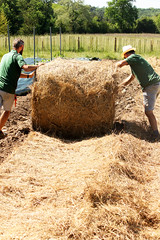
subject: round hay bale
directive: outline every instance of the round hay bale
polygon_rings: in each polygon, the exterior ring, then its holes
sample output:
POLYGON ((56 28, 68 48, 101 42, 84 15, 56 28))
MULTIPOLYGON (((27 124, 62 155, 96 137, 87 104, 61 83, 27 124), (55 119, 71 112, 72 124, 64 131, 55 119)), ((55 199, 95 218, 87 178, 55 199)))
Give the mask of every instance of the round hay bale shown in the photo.
POLYGON ((78 138, 103 134, 112 128, 115 114, 115 102, 114 91, 115 85, 111 76, 113 64, 111 61, 107 62, 107 61, 95 62, 59 59, 56 59, 38 68, 36 74, 37 81, 34 83, 32 93, 32 124, 34 130, 39 130, 43 132, 54 132, 61 137, 70 138, 78 138))

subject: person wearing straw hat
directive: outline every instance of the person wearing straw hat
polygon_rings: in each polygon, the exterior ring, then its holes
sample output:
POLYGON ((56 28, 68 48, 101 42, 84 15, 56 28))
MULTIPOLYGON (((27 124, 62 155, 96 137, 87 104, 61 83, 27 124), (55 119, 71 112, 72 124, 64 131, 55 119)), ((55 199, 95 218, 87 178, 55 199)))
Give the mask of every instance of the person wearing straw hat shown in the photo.
POLYGON ((25 72, 30 72, 35 70, 41 65, 27 65, 22 56, 23 51, 24 47, 24 41, 21 39, 15 39, 13 42, 13 50, 3 56, 1 61, 0 68, 0 110, 3 105, 3 111, 0 117, 0 139, 4 138, 7 134, 2 131, 2 129, 8 119, 15 97, 15 92, 17 85, 18 80, 20 77, 23 78, 31 78, 34 76, 34 72, 33 72, 29 74, 21 73, 22 68, 25 72))
POLYGON ((139 55, 135 54, 136 49, 130 45, 128 45, 123 47, 122 57, 125 59, 120 61, 116 64, 116 70, 118 67, 120 68, 128 64, 131 68, 131 75, 120 84, 119 87, 122 87, 127 85, 136 77, 140 84, 143 92, 143 96, 144 110, 153 131, 151 136, 151 140, 156 141, 156 140, 160 140, 160 135, 158 130, 157 121, 155 116, 153 112, 156 100, 160 92, 160 76, 156 73, 152 67, 144 58, 139 55))

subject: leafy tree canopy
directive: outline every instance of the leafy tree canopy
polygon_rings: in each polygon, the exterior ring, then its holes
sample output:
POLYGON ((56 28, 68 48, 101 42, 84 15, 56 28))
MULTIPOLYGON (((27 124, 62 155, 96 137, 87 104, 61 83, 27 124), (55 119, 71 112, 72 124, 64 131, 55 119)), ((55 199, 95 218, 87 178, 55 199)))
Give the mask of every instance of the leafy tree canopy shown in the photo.
POLYGON ((36 33, 39 34, 43 34, 49 32, 49 28, 52 27, 54 27, 54 18, 52 6, 52 2, 50 1, 44 1, 46 2, 39 0, 18 0, 22 3, 23 1, 23 6, 24 6, 23 10, 25 13, 23 16, 23 22, 22 26, 19 30, 20 33, 24 34, 28 34, 32 33, 33 29, 33 27, 36 27, 36 33))
POLYGON ((137 24, 136 29, 138 33, 153 33, 157 32, 157 28, 155 22, 150 18, 149 18, 145 17, 147 18, 142 18, 137 20, 137 24))
POLYGON ((4 13, 3 9, 0 9, 0 34, 4 34, 5 36, 6 32, 6 31, 8 23, 4 13))
POLYGON ((158 30, 160 33, 160 13, 155 19, 155 22, 158 30))
POLYGON ((108 6, 105 13, 107 18, 111 25, 116 31, 121 32, 131 32, 134 30, 134 26, 137 18, 138 18, 138 12, 136 7, 131 4, 136 0, 113 0, 109 2, 108 1, 108 6))
POLYGON ((151 17, 156 16, 160 14, 160 9, 148 8, 147 9, 139 8, 138 11, 138 18, 151 17))
POLYGON ((1 0, 1 6, 3 9, 5 16, 10 27, 10 30, 11 34, 16 34, 18 31, 23 22, 22 10, 21 9, 21 4, 19 0, 11 0, 13 1, 7 0, 1 0))
POLYGON ((10 32, 12 35, 17 34, 30 34, 34 31, 33 30, 34 25, 38 34, 43 34, 49 31, 49 27, 54 25, 54 18, 52 6, 52 1, 42 0, 11 0, 13 1, 7 0, 0 0, 0 7, 4 9, 4 13, 10 27, 10 32))
POLYGON ((56 26, 59 27, 61 26, 63 31, 65 31, 75 33, 80 33, 87 32, 90 30, 91 22, 91 14, 88 6, 83 5, 83 1, 79 0, 78 1, 66 0, 62 0, 60 1, 59 1, 57 7, 56 4, 53 6, 56 17, 56 26))
POLYGON ((0 33, 4 33, 7 34, 7 24, 9 24, 10 30, 10 34, 24 34, 28 35, 33 33, 33 27, 36 27, 36 34, 42 34, 49 33, 49 28, 52 27, 52 31, 59 32, 59 27, 61 27, 63 34, 64 32, 71 33, 98 33, 119 32, 123 33, 140 32, 151 32, 151 30, 154 32, 160 31, 160 21, 159 19, 160 9, 137 9, 133 4, 134 0, 112 0, 108 1, 108 7, 99 8, 88 5, 84 5, 84 0, 11 0, 0 0, 0 33), (144 20, 138 16, 143 16, 143 18, 150 17, 150 21, 148 18, 144 20))

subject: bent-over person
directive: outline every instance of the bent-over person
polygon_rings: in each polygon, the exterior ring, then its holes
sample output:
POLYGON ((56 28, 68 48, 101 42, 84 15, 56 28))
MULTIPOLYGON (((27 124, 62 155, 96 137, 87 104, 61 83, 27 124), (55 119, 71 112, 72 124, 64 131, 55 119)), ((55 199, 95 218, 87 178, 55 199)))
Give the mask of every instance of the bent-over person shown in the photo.
POLYGON ((157 121, 155 116, 153 112, 156 101, 157 98, 160 92, 160 76, 156 73, 152 67, 144 58, 139 55, 138 56, 135 52, 136 49, 131 46, 132 45, 128 45, 123 47, 123 51, 122 56, 125 59, 120 61, 116 64, 116 70, 118 67, 120 68, 128 64, 131 68, 131 75, 122 82, 119 86, 122 87, 127 85, 136 77, 140 84, 143 92, 143 96, 144 110, 153 131, 151 137, 151 141, 155 141, 160 139, 160 135, 158 130, 157 121))
POLYGON ((22 55, 24 48, 24 41, 21 39, 15 39, 13 42, 13 50, 3 56, 0 65, 0 110, 3 106, 3 111, 0 117, 0 139, 4 138, 7 134, 2 131, 2 129, 9 117, 11 110, 15 97, 15 91, 17 87, 17 83, 19 78, 32 78, 34 75, 34 70, 35 70, 42 64, 36 65, 27 65, 22 56, 22 55), (25 72, 33 72, 28 74, 22 73, 21 72, 22 68, 25 72))

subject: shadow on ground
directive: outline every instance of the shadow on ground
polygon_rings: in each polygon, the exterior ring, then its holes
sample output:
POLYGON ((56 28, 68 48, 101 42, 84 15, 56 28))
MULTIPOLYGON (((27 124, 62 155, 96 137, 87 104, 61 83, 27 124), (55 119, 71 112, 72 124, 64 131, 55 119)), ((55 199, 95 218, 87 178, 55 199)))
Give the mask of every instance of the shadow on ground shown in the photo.
POLYGON ((121 120, 123 121, 116 121, 113 126, 113 127, 110 131, 104 132, 99 133, 101 134, 93 134, 92 136, 88 136, 80 138, 71 138, 60 134, 56 134, 52 132, 42 133, 44 134, 51 137, 57 138, 66 143, 77 142, 89 139, 96 137, 98 138, 102 137, 106 135, 109 135, 113 133, 117 135, 124 133, 130 134, 139 139, 144 140, 150 142, 151 129, 143 123, 138 123, 140 122, 121 120))
POLYGON ((144 140, 150 142, 151 130, 151 128, 142 123, 137 122, 133 121, 130 121, 122 120, 122 122, 116 122, 114 125, 114 127, 113 132, 117 134, 122 133, 122 132, 125 133, 130 134, 139 139, 144 140))

